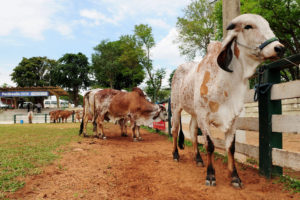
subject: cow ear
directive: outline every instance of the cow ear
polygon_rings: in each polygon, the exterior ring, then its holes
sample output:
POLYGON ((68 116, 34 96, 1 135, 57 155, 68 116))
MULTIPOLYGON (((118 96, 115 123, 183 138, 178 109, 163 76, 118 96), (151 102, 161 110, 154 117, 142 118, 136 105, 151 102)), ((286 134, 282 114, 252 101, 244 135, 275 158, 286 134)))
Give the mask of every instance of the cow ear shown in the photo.
POLYGON ((232 70, 228 68, 232 59, 233 55, 231 48, 233 42, 236 38, 237 34, 238 33, 234 30, 230 31, 229 31, 227 36, 224 40, 222 44, 222 48, 221 52, 218 56, 217 58, 217 62, 219 66, 219 67, 228 72, 233 72, 232 70))

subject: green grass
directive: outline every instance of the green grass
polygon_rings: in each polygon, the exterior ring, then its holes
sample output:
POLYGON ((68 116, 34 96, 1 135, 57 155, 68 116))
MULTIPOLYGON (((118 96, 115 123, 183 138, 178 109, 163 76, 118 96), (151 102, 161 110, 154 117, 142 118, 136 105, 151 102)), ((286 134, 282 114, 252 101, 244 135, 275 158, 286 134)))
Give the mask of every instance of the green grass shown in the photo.
POLYGON ((277 183, 275 182, 283 183, 285 188, 285 189, 294 193, 300 193, 300 181, 296 179, 294 179, 286 175, 282 176, 280 176, 279 179, 274 182, 277 183))
POLYGON ((64 146, 72 141, 81 140, 78 136, 79 124, 28 124, 4 125, 0 125, 0 194, 6 192, 13 192, 24 186, 24 182, 23 180, 25 176, 38 174, 42 172, 41 167, 46 165, 52 162, 59 157, 59 153, 64 152, 64 146))

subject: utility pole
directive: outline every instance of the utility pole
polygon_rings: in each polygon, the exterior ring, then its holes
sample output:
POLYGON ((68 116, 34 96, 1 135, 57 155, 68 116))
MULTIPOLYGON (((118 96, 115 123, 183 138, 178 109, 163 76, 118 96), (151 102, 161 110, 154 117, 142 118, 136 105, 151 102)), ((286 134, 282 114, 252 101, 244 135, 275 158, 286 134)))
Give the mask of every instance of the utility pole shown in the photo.
POLYGON ((223 39, 224 39, 227 33, 226 29, 229 24, 233 18, 234 18, 239 15, 240 15, 240 0, 222 0, 222 11, 223 17, 222 15, 223 21, 223 39))

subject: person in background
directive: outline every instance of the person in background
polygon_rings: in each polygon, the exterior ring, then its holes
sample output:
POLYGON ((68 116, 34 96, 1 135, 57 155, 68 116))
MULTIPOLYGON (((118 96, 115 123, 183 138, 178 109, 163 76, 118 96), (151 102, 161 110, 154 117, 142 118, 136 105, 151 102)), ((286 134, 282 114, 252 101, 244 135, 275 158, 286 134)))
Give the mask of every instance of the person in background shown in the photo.
POLYGON ((31 125, 32 122, 33 116, 33 111, 29 111, 28 114, 28 121, 31 125))

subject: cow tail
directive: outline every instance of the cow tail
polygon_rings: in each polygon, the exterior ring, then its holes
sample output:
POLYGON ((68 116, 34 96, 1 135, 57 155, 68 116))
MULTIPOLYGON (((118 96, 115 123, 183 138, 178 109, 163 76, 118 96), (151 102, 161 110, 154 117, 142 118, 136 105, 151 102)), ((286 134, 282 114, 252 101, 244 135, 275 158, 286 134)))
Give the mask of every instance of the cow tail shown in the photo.
POLYGON ((180 127, 179 134, 178 145, 180 149, 184 149, 184 141, 185 137, 184 139, 184 134, 182 130, 181 116, 180 119, 180 127))
POLYGON ((84 95, 83 102, 83 108, 82 119, 80 127, 79 134, 80 136, 83 132, 83 124, 84 126, 83 122, 84 124, 85 109, 85 101, 86 95, 84 95))
POLYGON ((81 135, 83 131, 83 121, 84 121, 82 117, 81 125, 80 126, 79 135, 81 135))

